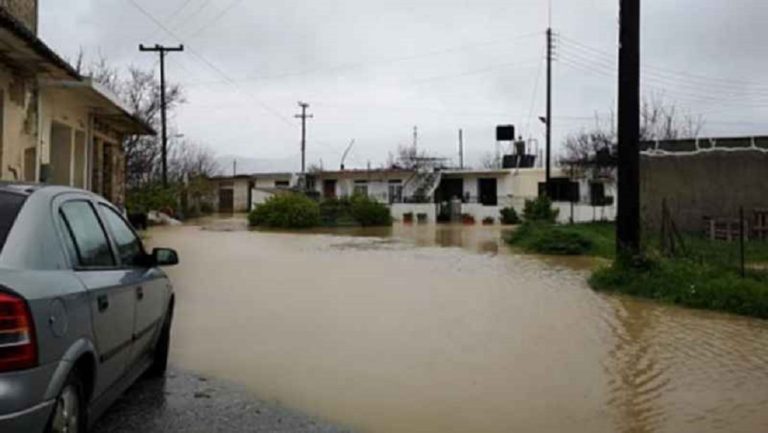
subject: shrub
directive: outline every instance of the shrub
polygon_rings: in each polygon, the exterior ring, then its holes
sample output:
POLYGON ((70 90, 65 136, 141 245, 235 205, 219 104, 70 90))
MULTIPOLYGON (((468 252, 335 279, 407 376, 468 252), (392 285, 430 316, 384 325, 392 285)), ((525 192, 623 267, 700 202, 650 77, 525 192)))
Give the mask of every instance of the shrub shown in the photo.
POLYGON ((500 220, 502 224, 509 225, 516 225, 520 223, 520 219, 514 207, 508 207, 507 208, 503 208, 500 212, 501 217, 500 220))
POLYGON ((129 213, 146 213, 153 210, 163 211, 174 210, 178 207, 178 190, 172 186, 165 188, 159 184, 156 184, 129 190, 126 195, 126 207, 129 213))
POLYGON ((318 203, 303 195, 297 194, 279 194, 270 198, 263 204, 256 207, 249 215, 249 222, 251 226, 259 226, 273 228, 310 228, 320 225, 320 209, 318 203))
POLYGON ((533 200, 526 201, 524 211, 524 220, 529 221, 548 222, 552 223, 556 222, 560 211, 552 208, 552 201, 546 196, 541 196, 533 200))
POLYGON ((526 250, 542 254, 561 255, 580 255, 589 253, 594 247, 593 241, 582 233, 565 226, 556 226, 551 224, 538 222, 525 222, 512 234, 508 240, 512 244, 518 246, 526 250))
POLYGON ((319 207, 320 205, 321 225, 328 227, 342 227, 355 226, 359 225, 355 220, 352 215, 350 199, 346 198, 331 198, 321 201, 319 207))
POLYGON ((375 200, 363 195, 357 195, 352 197, 349 201, 351 205, 350 209, 352 218, 358 223, 364 227, 377 226, 388 226, 392 224, 392 218, 389 208, 375 200))
POLYGON ((490 217, 485 217, 482 222, 483 222, 484 225, 493 225, 495 224, 495 220, 494 218, 489 216, 490 217))

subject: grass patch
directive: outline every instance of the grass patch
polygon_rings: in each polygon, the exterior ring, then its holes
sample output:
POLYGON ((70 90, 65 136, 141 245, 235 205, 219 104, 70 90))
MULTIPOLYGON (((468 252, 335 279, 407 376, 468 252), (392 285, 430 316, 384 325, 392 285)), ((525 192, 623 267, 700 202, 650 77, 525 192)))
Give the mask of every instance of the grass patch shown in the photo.
MULTIPOLYGON (((685 252, 680 252, 674 257, 664 257, 660 252, 658 236, 648 235, 645 239, 645 258, 629 265, 616 261, 611 266, 596 270, 588 281, 594 290, 621 293, 694 308, 720 311, 760 318, 768 320, 768 242, 753 241, 745 243, 745 256, 747 264, 747 275, 742 277, 740 271, 740 246, 738 242, 713 241, 702 235, 684 233, 685 252)), ((562 225, 540 222, 526 222, 507 239, 509 243, 526 251, 554 255, 583 255, 615 259, 615 225, 611 223, 598 223, 562 225)))
POLYGON ((615 241, 613 225, 608 223, 597 223, 570 225, 559 225, 543 222, 526 222, 510 235, 507 242, 528 252, 553 255, 585 255, 609 258, 613 258, 615 251, 615 241))
POLYGON ((611 266, 598 270, 591 276, 589 283, 595 290, 628 294, 699 309, 716 310, 760 318, 768 319, 768 275, 753 272, 742 278, 737 271, 714 264, 683 258, 677 259, 661 259, 650 261, 648 265, 640 268, 623 266, 617 262, 611 266))

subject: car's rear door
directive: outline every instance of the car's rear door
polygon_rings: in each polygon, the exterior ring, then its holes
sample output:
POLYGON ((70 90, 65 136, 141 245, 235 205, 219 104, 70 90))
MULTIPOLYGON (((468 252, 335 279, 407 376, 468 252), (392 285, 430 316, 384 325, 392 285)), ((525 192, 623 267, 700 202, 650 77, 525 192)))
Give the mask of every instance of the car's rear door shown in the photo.
POLYGON ((99 208, 116 247, 121 265, 128 274, 128 278, 135 283, 136 297, 136 306, 133 327, 134 343, 130 360, 131 365, 135 364, 151 351, 155 336, 161 325, 169 296, 169 288, 167 279, 164 273, 149 264, 141 240, 122 215, 110 205, 105 203, 100 203, 99 208))
POLYGON ((95 343, 98 353, 97 375, 93 397, 97 398, 124 374, 130 359, 133 342, 133 326, 135 310, 136 288, 129 271, 120 267, 104 226, 98 216, 96 205, 88 196, 75 195, 59 201, 56 211, 63 231, 63 237, 72 258, 75 273, 84 284, 88 291, 91 308, 95 343))

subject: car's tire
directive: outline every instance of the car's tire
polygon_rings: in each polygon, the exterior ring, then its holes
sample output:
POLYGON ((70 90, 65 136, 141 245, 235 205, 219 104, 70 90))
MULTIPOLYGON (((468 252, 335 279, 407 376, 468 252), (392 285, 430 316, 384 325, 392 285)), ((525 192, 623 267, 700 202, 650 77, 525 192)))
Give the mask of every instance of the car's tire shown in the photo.
POLYGON ((85 387, 77 371, 72 371, 67 379, 59 395, 56 400, 53 413, 47 429, 45 433, 86 433, 87 427, 87 406, 85 396, 85 387))
POLYGON ((153 362, 146 374, 149 377, 155 377, 155 378, 164 376, 167 370, 170 344, 170 334, 173 315, 173 306, 172 304, 167 313, 154 350, 153 357, 153 362))

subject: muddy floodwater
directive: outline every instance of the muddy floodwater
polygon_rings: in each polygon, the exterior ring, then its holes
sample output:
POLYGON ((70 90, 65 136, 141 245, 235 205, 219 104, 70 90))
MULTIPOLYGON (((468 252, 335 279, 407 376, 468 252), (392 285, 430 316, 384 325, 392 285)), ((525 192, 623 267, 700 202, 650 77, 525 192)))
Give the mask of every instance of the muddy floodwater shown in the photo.
POLYGON ((179 367, 244 384, 258 395, 363 432, 445 433, 558 432, 768 432, 768 321, 677 308, 629 298, 593 293, 587 285, 585 261, 560 262, 512 253, 500 241, 502 229, 494 227, 445 227, 421 226, 329 233, 248 232, 240 220, 209 220, 193 226, 155 229, 149 233, 151 245, 178 248, 183 265, 169 270, 178 294, 171 361, 179 367))

